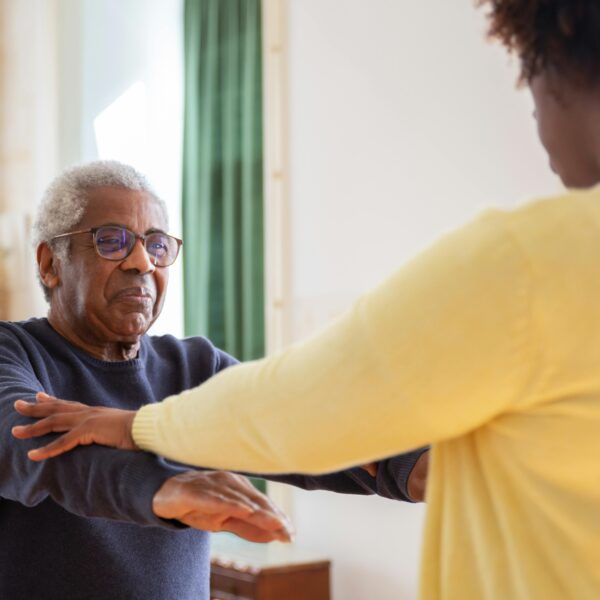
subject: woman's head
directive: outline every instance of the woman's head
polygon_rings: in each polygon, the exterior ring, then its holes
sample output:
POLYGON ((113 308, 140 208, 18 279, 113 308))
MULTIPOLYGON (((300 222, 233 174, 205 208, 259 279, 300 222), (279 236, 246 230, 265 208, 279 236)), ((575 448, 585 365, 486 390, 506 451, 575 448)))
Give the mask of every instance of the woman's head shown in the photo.
POLYGON ((600 0, 479 0, 479 4, 489 8, 490 36, 500 40, 520 61, 520 81, 529 85, 534 98, 540 138, 549 155, 552 167, 568 187, 590 187, 600 182, 600 0))

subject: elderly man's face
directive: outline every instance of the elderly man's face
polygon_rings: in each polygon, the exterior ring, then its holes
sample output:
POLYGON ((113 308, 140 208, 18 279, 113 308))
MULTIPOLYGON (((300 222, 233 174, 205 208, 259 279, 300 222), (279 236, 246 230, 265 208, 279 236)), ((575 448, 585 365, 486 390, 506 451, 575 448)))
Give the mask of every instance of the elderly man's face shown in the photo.
MULTIPOLYGON (((149 259, 141 240, 137 240, 134 249, 128 257, 121 261, 106 260, 98 255, 93 244, 92 234, 86 233, 72 236, 70 258, 59 265, 59 284, 53 291, 51 302, 51 312, 61 311, 61 319, 67 322, 81 336, 99 343, 112 342, 134 343, 143 335, 160 314, 168 281, 168 268, 156 268, 149 259)), ((121 225, 142 236, 151 230, 166 230, 166 225, 162 211, 154 199, 144 192, 113 188, 103 187, 92 190, 88 193, 89 200, 84 217, 75 229, 82 230, 109 224, 121 225)))

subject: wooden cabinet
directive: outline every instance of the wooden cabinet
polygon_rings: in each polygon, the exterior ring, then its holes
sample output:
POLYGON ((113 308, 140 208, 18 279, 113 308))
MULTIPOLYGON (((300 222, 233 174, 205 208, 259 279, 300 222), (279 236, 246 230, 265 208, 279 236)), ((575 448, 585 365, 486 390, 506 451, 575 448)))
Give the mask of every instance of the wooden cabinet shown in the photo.
POLYGON ((220 534, 214 537, 211 561, 211 600, 330 600, 330 561, 303 552, 292 546, 275 543, 267 545, 249 543, 226 534, 220 534))

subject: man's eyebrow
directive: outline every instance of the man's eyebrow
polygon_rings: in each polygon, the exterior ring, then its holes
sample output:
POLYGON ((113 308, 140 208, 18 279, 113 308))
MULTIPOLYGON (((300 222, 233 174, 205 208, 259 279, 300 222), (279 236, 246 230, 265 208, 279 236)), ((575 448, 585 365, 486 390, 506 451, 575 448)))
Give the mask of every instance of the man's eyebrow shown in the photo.
POLYGON ((101 227, 120 227, 127 228, 127 226, 121 223, 111 222, 106 222, 108 223, 103 223, 93 228, 97 229, 101 227))
MULTIPOLYGON (((94 228, 95 229, 102 227, 118 227, 127 229, 133 231, 130 227, 122 223, 108 222, 109 223, 104 223, 94 228)), ((166 231, 160 228, 150 228, 144 232, 144 235, 155 233, 163 233, 168 235, 166 231)))

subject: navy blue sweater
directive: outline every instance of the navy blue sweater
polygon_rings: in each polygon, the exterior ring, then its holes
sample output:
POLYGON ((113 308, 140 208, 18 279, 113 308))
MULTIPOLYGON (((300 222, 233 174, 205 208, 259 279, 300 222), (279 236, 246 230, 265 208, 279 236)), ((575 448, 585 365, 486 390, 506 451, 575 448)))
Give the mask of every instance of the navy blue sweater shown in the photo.
MULTIPOLYGON (((120 451, 99 446, 81 447, 58 458, 39 463, 28 460, 26 450, 43 444, 44 438, 25 442, 14 439, 10 432, 14 424, 28 422, 12 409, 15 399, 33 400, 36 392, 42 390, 60 398, 78 400, 87 403, 133 410, 199 384, 236 361, 203 338, 143 337, 137 359, 119 362, 103 362, 74 347, 52 329, 45 318, 19 323, 0 322, 0 600, 115 600, 200 600, 209 599, 209 534, 158 519, 151 510, 152 498, 165 480, 186 469, 153 455, 120 451)), ((422 450, 382 462, 376 480, 360 469, 319 477, 286 476, 275 478, 309 489, 327 489, 348 493, 377 494, 406 501, 406 479, 422 450)))

